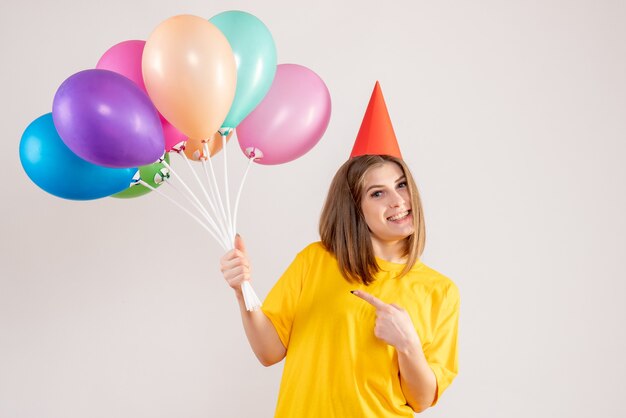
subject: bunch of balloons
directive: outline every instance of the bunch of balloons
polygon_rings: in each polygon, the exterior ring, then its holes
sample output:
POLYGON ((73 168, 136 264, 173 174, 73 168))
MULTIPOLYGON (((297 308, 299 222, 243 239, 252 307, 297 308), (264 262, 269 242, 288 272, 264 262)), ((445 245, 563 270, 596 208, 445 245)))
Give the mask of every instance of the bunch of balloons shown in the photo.
MULTIPOLYGON (((64 81, 55 94, 51 112, 36 119, 26 128, 20 143, 20 157, 23 168, 33 182, 47 192, 64 199, 87 200, 107 197, 132 198, 156 191, 188 213, 227 250, 234 245, 239 198, 251 163, 280 164, 296 159, 310 150, 322 137, 329 123, 331 107, 330 93, 319 76, 306 67, 294 64, 277 65, 276 48, 269 29, 257 17, 242 11, 225 11, 208 20, 192 15, 174 16, 159 24, 146 41, 131 40, 118 43, 105 52, 94 68, 78 72, 64 81), (226 144, 235 131, 239 145, 249 162, 240 186, 233 212, 229 194, 226 144), (191 168, 190 160, 201 162, 206 179, 204 184, 193 168, 192 173, 202 189, 206 202, 202 203, 170 165, 170 153, 178 154, 191 168), (196 209, 196 214, 156 188, 164 183, 171 184, 170 178, 178 178, 184 189, 183 197, 196 209), (210 158, 222 149, 224 156, 224 199, 220 192, 210 158)), ((248 310, 261 305, 247 282, 244 291, 248 310)))

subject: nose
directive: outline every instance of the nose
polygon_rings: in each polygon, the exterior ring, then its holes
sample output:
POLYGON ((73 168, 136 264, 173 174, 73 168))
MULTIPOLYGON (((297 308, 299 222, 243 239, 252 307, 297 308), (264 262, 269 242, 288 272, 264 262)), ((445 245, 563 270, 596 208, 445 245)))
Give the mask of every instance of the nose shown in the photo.
POLYGON ((396 208, 401 206, 404 205, 405 201, 405 197, 401 194, 396 191, 395 191, 390 195, 389 206, 392 208, 396 208))

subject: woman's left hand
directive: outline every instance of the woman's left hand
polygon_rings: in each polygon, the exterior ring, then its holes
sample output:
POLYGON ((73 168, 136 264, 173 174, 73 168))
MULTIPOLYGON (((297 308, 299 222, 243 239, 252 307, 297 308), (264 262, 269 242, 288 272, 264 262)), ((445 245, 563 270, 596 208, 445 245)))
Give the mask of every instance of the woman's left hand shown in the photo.
POLYGON ((404 352, 417 347, 421 348, 421 343, 408 312, 401 307, 395 304, 388 304, 368 293, 361 290, 356 290, 351 293, 372 305, 376 310, 376 323, 374 331, 375 336, 388 344, 393 346, 399 351, 404 352))

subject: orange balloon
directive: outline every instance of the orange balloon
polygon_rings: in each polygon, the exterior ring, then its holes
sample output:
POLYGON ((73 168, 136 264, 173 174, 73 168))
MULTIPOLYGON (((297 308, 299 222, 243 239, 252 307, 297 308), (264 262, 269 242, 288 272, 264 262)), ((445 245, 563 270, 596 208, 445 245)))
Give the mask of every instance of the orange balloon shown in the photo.
POLYGON ((168 121, 187 136, 192 138, 209 139, 220 128, 228 113, 234 98, 236 87, 236 64, 234 55, 227 39, 218 28, 205 19, 190 15, 178 15, 170 18, 161 23, 149 37, 144 48, 142 62, 143 76, 147 91, 155 106, 168 121))
MULTIPOLYGON (((189 138, 185 144, 184 151, 185 154, 190 160, 199 161, 207 158, 204 152, 204 145, 205 141, 198 140, 189 138)), ((212 157, 220 151, 223 146, 223 141, 219 132, 214 134, 212 139, 208 141, 208 145, 210 157, 212 157)), ((230 139, 234 131, 232 129, 226 138, 226 143, 230 139)))

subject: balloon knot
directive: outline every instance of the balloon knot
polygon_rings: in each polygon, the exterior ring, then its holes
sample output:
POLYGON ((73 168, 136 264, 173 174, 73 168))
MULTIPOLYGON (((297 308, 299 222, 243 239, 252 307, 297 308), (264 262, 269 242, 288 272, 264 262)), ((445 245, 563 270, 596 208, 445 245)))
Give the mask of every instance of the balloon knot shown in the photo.
POLYGON ((171 149, 172 150, 179 154, 185 150, 185 142, 183 141, 173 146, 171 149))
POLYGON ((245 152, 249 159, 262 159, 263 157, 263 152, 257 148, 251 147, 250 147, 245 150, 245 152))

